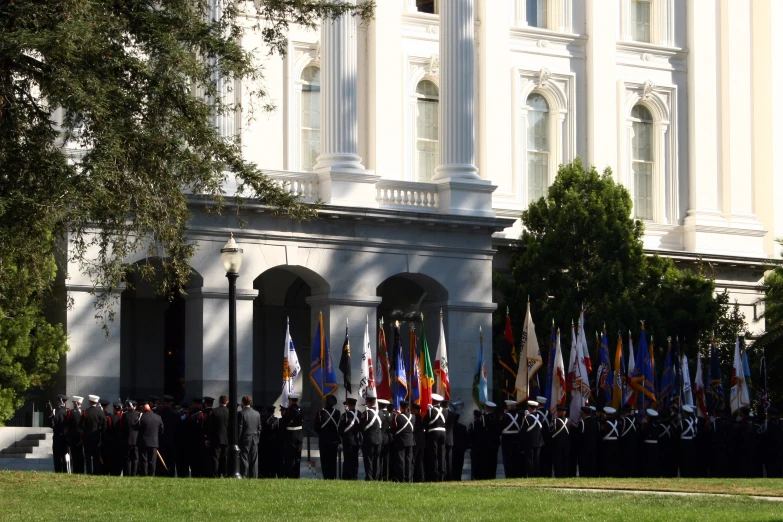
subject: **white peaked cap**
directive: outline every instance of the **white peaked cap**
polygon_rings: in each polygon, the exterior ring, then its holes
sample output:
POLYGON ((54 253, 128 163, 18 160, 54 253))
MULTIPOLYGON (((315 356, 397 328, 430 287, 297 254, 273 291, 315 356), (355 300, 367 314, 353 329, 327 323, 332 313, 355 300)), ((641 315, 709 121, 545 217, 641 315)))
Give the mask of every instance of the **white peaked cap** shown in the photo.
POLYGON ((300 398, 300 394, 298 393, 290 393, 288 397, 290 398, 288 399, 298 399, 300 398))
POLYGON ((384 399, 378 399, 377 402, 382 405, 387 405, 391 403, 388 400, 384 399))
POLYGON ((433 402, 439 402, 444 400, 443 396, 439 395, 441 394, 433 393, 431 396, 433 402))
POLYGON ((100 401, 100 397, 96 395, 88 395, 88 398, 89 402, 94 402, 96 403, 100 401))
POLYGON ((74 395, 73 397, 72 395, 72 400, 73 402, 77 402, 79 403, 83 402, 83 397, 74 395))
POLYGON ((656 417, 658 416, 658 412, 656 410, 652 409, 647 409, 646 412, 650 417, 656 417))
POLYGON ((516 401, 512 400, 505 400, 505 404, 509 406, 515 406, 517 404, 516 401))
POLYGON ((607 406, 603 408, 604 412, 608 414, 613 414, 617 412, 618 411, 614 408, 609 406, 607 406))
POLYGON ((493 408, 497 407, 495 403, 490 401, 486 401, 485 404, 485 406, 493 408))
POLYGON ((690 413, 694 413, 694 409, 691 405, 687 405, 687 404, 683 406, 683 411, 690 413))
POLYGON ((537 396, 536 399, 540 404, 546 404, 547 402, 547 401, 546 397, 541 396, 537 396))

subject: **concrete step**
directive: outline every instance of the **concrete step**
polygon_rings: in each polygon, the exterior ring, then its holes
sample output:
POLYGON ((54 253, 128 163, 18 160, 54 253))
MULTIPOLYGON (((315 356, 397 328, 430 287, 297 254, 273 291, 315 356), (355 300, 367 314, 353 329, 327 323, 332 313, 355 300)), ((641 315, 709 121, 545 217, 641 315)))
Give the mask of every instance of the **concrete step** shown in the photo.
POLYGON ((0 451, 0 456, 15 455, 34 455, 37 457, 42 458, 53 454, 51 446, 11 446, 0 451))
POLYGON ((25 440, 32 441, 50 441, 53 439, 53 435, 52 431, 47 433, 29 434, 25 437, 25 440))

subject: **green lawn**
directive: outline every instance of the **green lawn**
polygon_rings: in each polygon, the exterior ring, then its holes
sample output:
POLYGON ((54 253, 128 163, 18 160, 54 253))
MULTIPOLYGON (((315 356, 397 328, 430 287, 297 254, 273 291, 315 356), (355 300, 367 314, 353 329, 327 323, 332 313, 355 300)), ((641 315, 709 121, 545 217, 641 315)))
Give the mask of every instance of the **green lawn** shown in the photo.
MULTIPOLYGON (((510 521, 521 520, 659 520, 668 522, 686 520, 783 520, 783 503, 752 499, 743 494, 726 498, 704 495, 690 497, 626 493, 565 491, 552 489, 563 487, 620 487, 621 480, 521 480, 478 483, 414 484, 272 480, 234 481, 230 480, 82 477, 26 472, 0 472, 0 520, 164 520, 168 521, 281 519, 286 520, 372 520, 467 520, 478 519, 510 521)), ((648 489, 670 488, 682 491, 733 492, 735 483, 744 493, 782 495, 783 480, 710 481, 706 480, 642 480, 635 483, 648 489)))

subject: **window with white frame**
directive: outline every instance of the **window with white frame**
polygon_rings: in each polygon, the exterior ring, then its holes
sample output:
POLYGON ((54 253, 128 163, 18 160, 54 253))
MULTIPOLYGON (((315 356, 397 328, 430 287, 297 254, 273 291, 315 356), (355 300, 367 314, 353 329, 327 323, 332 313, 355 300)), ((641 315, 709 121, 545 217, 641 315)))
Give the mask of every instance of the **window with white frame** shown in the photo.
POLYGON ((631 165, 633 177, 633 193, 634 212, 636 219, 653 220, 653 171, 654 167, 653 156, 653 119, 649 110, 640 104, 633 107, 631 115, 632 125, 631 154, 631 165))
POLYGON ((527 25, 532 27, 545 28, 547 27, 547 4, 548 0, 525 0, 526 4, 525 8, 526 10, 526 17, 527 25))
POLYGON ((651 36, 651 20, 652 4, 650 0, 631 0, 630 12, 631 18, 631 38, 635 41, 650 43, 652 41, 651 36))
POLYGON ((301 155, 300 160, 302 171, 308 171, 312 170, 320 153, 321 126, 320 121, 321 112, 320 101, 320 68, 313 66, 308 66, 303 71, 301 77, 302 82, 300 131, 301 137, 300 145, 301 155))
POLYGON ((439 14, 439 0, 416 0, 416 7, 418 12, 433 14, 439 14))
POLYGON ((430 181, 439 162, 439 89, 432 81, 422 80, 416 86, 416 144, 415 156, 416 180, 422 182, 430 181))
POLYGON ((528 202, 536 201, 540 198, 546 196, 549 183, 550 142, 549 137, 549 106, 543 95, 534 92, 528 96, 527 103, 528 108, 527 117, 527 188, 528 202))

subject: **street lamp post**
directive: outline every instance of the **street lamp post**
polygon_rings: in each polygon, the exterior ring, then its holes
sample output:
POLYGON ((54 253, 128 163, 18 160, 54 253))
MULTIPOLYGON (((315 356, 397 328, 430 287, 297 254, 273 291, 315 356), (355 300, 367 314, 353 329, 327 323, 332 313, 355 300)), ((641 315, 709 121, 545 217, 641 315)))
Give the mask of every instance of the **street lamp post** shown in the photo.
POLYGON ((227 477, 232 478, 242 478, 239 472, 239 451, 237 439, 237 406, 238 402, 237 393, 237 367, 236 320, 236 281, 239 275, 243 254, 243 249, 239 248, 232 235, 226 244, 221 250, 221 260, 224 266, 229 283, 229 418, 228 435, 229 439, 228 472, 227 477))

